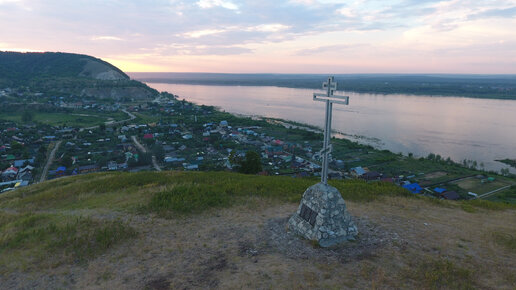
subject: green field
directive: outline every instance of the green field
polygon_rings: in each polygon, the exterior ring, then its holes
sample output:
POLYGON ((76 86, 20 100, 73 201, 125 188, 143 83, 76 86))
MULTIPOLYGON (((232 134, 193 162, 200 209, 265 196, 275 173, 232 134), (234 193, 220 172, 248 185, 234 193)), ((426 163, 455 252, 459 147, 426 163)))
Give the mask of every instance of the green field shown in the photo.
POLYGON ((516 187, 512 186, 511 188, 498 192, 497 193, 493 195, 488 197, 487 200, 497 202, 504 202, 516 204, 516 187))
POLYGON ((487 193, 505 186, 514 184, 514 182, 510 182, 498 179, 492 182, 482 183, 480 179, 473 177, 472 177, 461 180, 451 183, 457 185, 461 188, 469 192, 473 192, 477 194, 482 194, 487 193))
POLYGON ((161 118, 160 116, 151 114, 150 113, 134 112, 132 113, 137 117, 133 122, 137 123, 141 123, 146 124, 158 122, 161 118))
MULTIPOLYGON (((116 121, 128 118, 126 114, 122 112, 109 112, 111 113, 101 112, 78 111, 73 113, 55 112, 57 113, 37 112, 33 112, 33 122, 37 122, 54 126, 62 126, 64 125, 76 127, 85 127, 99 125, 108 121, 116 121)), ((4 120, 22 123, 22 112, 0 112, 0 120, 4 120)))

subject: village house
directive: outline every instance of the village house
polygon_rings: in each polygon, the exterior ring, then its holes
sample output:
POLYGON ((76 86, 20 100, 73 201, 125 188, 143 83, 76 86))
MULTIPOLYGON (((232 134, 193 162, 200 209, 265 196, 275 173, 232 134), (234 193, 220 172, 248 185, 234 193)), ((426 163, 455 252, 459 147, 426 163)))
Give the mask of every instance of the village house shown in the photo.
POLYGON ((5 181, 14 180, 17 176, 19 170, 15 167, 12 166, 6 169, 2 172, 2 179, 5 181))
POLYGON ((360 167, 355 167, 350 169, 350 174, 354 177, 356 178, 360 177, 367 172, 365 169, 359 166, 360 167))
POLYGON ((19 180, 24 180, 31 181, 33 177, 32 175, 32 171, 36 168, 30 165, 28 165, 25 167, 20 169, 18 173, 17 178, 19 180))
POLYGON ((454 191, 446 191, 440 195, 441 197, 441 198, 449 200, 456 200, 460 199, 460 197, 458 193, 454 191))
POLYGON ((18 168, 23 166, 27 163, 28 164, 34 164, 35 160, 34 156, 33 158, 29 159, 25 159, 15 160, 13 164, 14 167, 18 167, 18 168))
POLYGON ((98 166, 98 165, 93 164, 95 165, 91 165, 81 166, 78 168, 80 174, 83 174, 97 172, 100 170, 98 166))
POLYGON ((359 177, 367 181, 377 181, 381 179, 382 176, 383 175, 375 171, 368 171, 370 172, 366 172, 359 177))
POLYGON ((116 161, 109 161, 107 167, 108 167, 107 169, 111 171, 115 171, 118 170, 118 165, 116 161))

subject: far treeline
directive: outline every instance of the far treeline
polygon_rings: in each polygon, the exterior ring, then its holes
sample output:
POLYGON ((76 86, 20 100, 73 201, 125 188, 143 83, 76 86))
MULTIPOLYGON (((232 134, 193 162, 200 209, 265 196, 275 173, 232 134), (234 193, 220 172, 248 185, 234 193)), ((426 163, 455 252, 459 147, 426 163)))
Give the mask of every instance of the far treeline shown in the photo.
MULTIPOLYGON (((335 78, 339 86, 339 90, 365 93, 386 94, 394 94, 399 93, 420 95, 443 96, 458 96, 478 98, 507 99, 516 99, 516 75, 462 75, 440 74, 430 75, 416 74, 336 74, 335 78)), ((283 87, 317 89, 321 88, 321 79, 327 78, 327 75, 308 74, 226 74, 204 73, 130 73, 132 77, 145 82, 209 85, 265 86, 274 86, 283 87)))

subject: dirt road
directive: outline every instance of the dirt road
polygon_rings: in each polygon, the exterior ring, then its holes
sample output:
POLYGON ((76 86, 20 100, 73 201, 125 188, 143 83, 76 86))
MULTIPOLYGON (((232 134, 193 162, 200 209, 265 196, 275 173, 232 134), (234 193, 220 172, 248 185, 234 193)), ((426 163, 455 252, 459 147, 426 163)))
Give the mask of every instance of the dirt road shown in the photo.
POLYGON ((53 149, 49 155, 43 171, 39 182, 41 182, 45 181, 48 173, 48 171, 52 163, 56 153, 62 141, 60 139, 55 145, 53 149))
MULTIPOLYGON (((133 142, 138 149, 139 150, 144 153, 147 153, 148 151, 138 140, 136 137, 137 136, 131 136, 131 138, 133 142)), ((162 171, 162 170, 157 162, 157 159, 155 155, 152 155, 152 164, 156 171, 162 171)))

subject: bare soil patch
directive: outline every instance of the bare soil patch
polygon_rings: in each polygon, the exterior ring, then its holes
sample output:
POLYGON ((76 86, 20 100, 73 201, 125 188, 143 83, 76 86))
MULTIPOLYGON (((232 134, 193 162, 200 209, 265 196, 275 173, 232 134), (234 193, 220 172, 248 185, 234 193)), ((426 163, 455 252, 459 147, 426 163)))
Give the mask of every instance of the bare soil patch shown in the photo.
POLYGON ((424 177, 425 179, 429 179, 429 180, 438 178, 443 177, 447 175, 447 173, 442 171, 435 171, 437 172, 433 172, 425 174, 424 177))
POLYGON ((379 249, 391 246, 394 240, 399 246, 407 242, 402 240, 397 233, 389 231, 376 224, 364 218, 355 218, 354 220, 360 231, 357 239, 331 248, 324 248, 320 247, 313 242, 304 239, 294 234, 286 229, 286 225, 289 217, 272 219, 267 222, 264 232, 264 238, 268 238, 267 250, 271 253, 277 253, 292 259, 304 259, 318 261, 322 262, 337 261, 341 263, 345 263, 370 257, 374 257, 377 253, 379 249))

